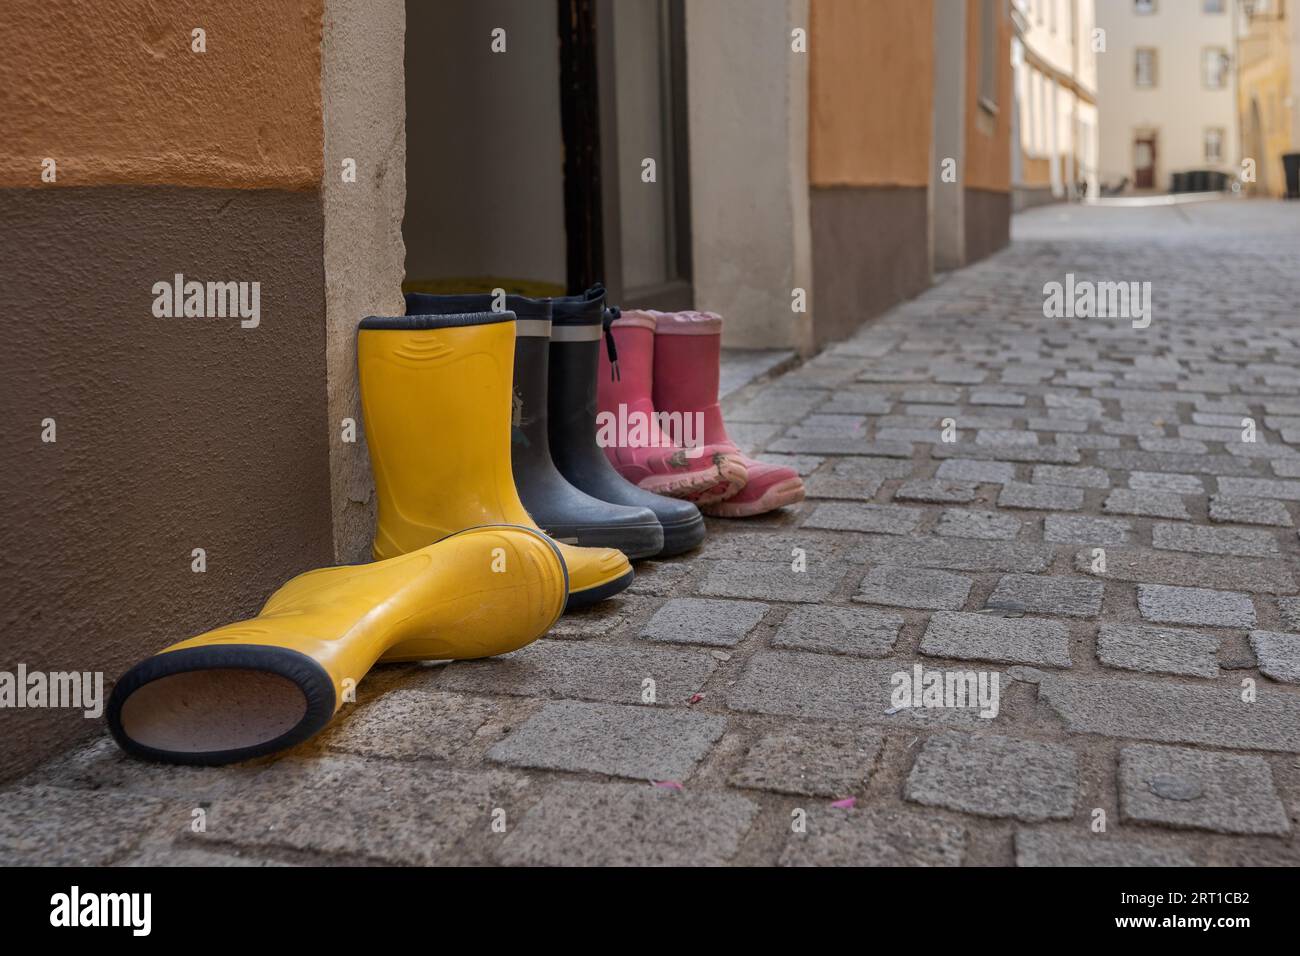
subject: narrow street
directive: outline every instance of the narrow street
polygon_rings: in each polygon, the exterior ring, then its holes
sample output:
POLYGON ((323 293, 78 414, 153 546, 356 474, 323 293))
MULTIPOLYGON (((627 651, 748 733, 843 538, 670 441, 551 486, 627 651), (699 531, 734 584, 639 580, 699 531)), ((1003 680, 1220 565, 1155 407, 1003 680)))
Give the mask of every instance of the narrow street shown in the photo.
POLYGON ((154 766, 124 757, 107 738, 37 770, 0 801, 0 862, 278 864, 337 862, 438 863, 1044 864, 1279 865, 1300 864, 1300 593, 1295 574, 1300 471, 1300 209, 1275 202, 1226 200, 1182 205, 1042 208, 1016 217, 1012 246, 941 281, 798 368, 746 387, 726 403, 733 436, 748 450, 797 467, 809 483, 805 503, 750 522, 712 520, 702 552, 640 567, 631 593, 561 621, 548 638, 505 658, 473 663, 378 668, 327 733, 283 757, 220 770, 154 766), (1150 282, 1150 327, 1136 329, 1128 318, 1044 318, 1045 284, 1150 282), (983 699, 930 707, 923 680, 934 671, 984 691, 983 699), (898 700, 916 677, 920 708, 898 700))

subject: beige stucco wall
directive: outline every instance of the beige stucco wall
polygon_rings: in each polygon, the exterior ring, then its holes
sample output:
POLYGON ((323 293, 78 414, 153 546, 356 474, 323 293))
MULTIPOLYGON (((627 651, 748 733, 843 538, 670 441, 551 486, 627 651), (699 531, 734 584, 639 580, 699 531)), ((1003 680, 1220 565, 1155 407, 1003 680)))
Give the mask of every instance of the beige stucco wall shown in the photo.
POLYGON ((809 178, 813 186, 928 186, 930 176, 931 105, 933 93, 933 3, 929 0, 811 0, 809 100, 809 178))
POLYGON ((40 187, 41 161, 48 156, 57 162, 57 185, 160 184, 221 187, 315 189, 321 177, 321 117, 319 76, 322 0, 275 0, 254 4, 198 0, 99 0, 75 5, 10 2, 0 3, 0 111, 5 139, 0 146, 0 186, 40 187), (192 29, 206 30, 206 53, 191 52, 192 29))
POLYGON ((1024 27, 1018 41, 1012 40, 1013 78, 1019 112, 1018 137, 1012 148, 1021 152, 1017 169, 1013 164, 1014 185, 1032 190, 1050 190, 1058 199, 1073 194, 1073 183, 1087 179, 1091 195, 1096 189, 1097 145, 1095 95, 1097 54, 1093 51, 1092 34, 1095 18, 1093 0, 1047 0, 1043 3, 1013 0, 1024 27))
POLYGON ((811 347, 811 242, 809 230, 806 127, 808 54, 791 50, 791 30, 808 27, 807 0, 686 0, 686 22, 695 306, 719 312, 725 316, 724 343, 736 347, 811 347), (809 291, 809 312, 793 313, 790 298, 795 287, 809 291))
POLYGON ((402 287, 405 255, 402 228, 406 189, 405 88, 402 54, 406 27, 405 0, 325 0, 325 26, 320 84, 324 119, 324 178, 323 183, 326 326, 327 398, 334 542, 337 560, 347 562, 369 560, 374 518, 373 483, 362 428, 356 368, 356 325, 368 314, 403 314, 402 287), (343 160, 356 160, 356 182, 343 182, 343 160), (349 417, 355 424, 357 441, 343 442, 343 424, 349 417))

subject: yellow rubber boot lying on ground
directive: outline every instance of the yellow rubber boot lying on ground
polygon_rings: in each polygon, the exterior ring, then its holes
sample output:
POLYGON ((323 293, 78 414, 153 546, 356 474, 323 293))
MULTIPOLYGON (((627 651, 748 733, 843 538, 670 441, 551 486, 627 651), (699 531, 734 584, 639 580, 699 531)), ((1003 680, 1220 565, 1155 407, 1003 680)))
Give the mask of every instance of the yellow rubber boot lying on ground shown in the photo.
POLYGON ((513 651, 541 637, 562 613, 568 589, 566 570, 556 544, 538 530, 529 527, 489 526, 466 530, 409 554, 371 564, 328 568, 298 575, 274 593, 257 617, 220 628, 179 643, 135 666, 116 684, 106 712, 110 730, 121 747, 135 756, 178 763, 221 764, 273 753, 310 738, 328 723, 345 697, 377 661, 480 658, 513 651))
MULTIPOLYGON (((466 527, 494 522, 535 526, 519 499, 511 470, 510 434, 515 318, 511 312, 437 316, 370 317, 363 320, 358 330, 358 366, 366 434, 378 500, 378 524, 373 549, 376 558, 389 558, 429 544, 466 527)), ((585 548, 559 544, 569 572, 569 609, 587 606, 624 590, 634 578, 630 562, 620 551, 607 548, 585 548)))

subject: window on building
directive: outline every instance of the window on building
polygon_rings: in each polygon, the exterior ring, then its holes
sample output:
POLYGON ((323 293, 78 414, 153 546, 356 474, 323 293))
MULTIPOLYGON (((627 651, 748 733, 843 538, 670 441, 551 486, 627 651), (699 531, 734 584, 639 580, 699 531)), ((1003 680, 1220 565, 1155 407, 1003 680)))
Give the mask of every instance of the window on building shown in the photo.
POLYGON ((1227 51, 1221 48, 1208 48, 1203 50, 1202 61, 1203 82, 1206 89, 1222 89, 1226 87, 1228 76, 1228 56, 1227 51))
POLYGON ((1221 14, 1225 12, 1225 0, 1203 0, 1203 12, 1207 14, 1221 14))
POLYGON ((1134 13, 1137 15, 1147 15, 1155 13, 1156 9, 1156 0, 1134 0, 1134 13))
POLYGON ((981 0, 980 9, 980 73, 979 98, 981 106, 993 113, 998 109, 997 84, 998 73, 999 21, 1001 6, 1001 0, 981 0))
POLYGON ((1135 85, 1140 88, 1155 88, 1157 76, 1156 70, 1157 64, 1156 49, 1147 47, 1138 47, 1135 52, 1135 85))
POLYGON ((1225 132, 1223 128, 1215 127, 1205 128, 1204 137, 1204 154, 1205 162, 1217 164, 1223 162, 1223 147, 1225 132))

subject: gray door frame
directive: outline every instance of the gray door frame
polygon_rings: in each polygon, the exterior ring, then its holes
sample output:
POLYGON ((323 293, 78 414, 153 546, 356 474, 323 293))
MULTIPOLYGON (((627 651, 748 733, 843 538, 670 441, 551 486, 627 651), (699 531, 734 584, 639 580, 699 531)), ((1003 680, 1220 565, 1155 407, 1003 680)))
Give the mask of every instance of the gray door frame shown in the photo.
POLYGON ((673 312, 693 308, 692 258, 689 173, 690 168, 684 0, 665 0, 659 24, 659 43, 667 62, 662 74, 662 101, 671 105, 663 119, 663 137, 672 151, 667 185, 673 190, 667 206, 666 259, 675 274, 665 282, 641 288, 623 287, 622 216, 619 192, 619 175, 623 172, 621 162, 634 160, 618 156, 617 62, 613 29, 618 4, 613 0, 597 0, 596 16, 601 138, 602 198, 605 280, 611 302, 629 308, 654 308, 673 312))

